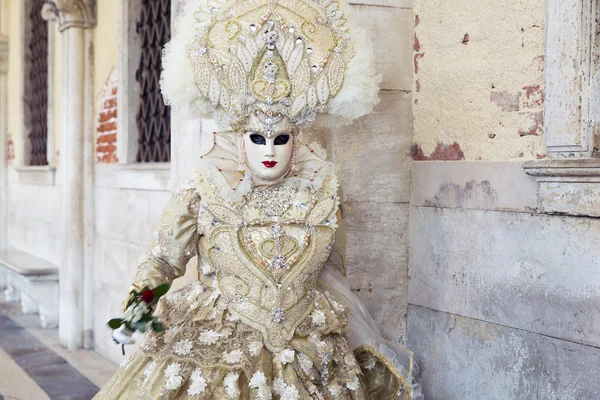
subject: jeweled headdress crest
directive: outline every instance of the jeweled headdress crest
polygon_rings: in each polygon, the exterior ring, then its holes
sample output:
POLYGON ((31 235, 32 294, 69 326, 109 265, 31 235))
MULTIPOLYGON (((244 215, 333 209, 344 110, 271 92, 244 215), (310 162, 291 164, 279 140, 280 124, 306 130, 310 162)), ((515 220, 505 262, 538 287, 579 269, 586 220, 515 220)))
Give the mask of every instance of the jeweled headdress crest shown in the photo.
POLYGON ((262 132, 269 136, 274 133, 295 131, 313 122, 318 113, 328 113, 350 121, 369 112, 378 101, 377 96, 379 77, 375 76, 372 60, 372 52, 363 32, 357 27, 351 27, 349 6, 334 0, 202 0, 192 2, 184 13, 179 32, 165 50, 162 89, 168 103, 195 107, 198 115, 217 117, 222 125, 240 131, 262 132))

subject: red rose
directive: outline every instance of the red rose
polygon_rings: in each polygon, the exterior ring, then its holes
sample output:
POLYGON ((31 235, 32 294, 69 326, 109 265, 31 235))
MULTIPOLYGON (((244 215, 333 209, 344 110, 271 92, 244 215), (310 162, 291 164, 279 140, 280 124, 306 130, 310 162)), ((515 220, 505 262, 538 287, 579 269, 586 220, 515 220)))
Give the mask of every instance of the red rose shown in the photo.
POLYGON ((141 300, 146 303, 150 303, 153 301, 154 297, 154 291, 149 289, 148 289, 143 292, 140 295, 141 300))

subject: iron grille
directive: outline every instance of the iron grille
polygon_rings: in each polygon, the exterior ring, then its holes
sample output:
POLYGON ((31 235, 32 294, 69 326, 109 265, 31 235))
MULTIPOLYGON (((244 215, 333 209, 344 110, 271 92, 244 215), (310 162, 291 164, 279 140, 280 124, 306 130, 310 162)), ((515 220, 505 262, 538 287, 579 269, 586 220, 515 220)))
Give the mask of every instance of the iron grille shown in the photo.
POLYGON ((137 116, 137 124, 139 137, 137 158, 137 162, 170 162, 170 110, 164 103, 160 92, 161 54, 164 46, 171 38, 171 0, 142 0, 141 11, 137 25, 137 32, 140 38, 142 49, 140 62, 136 74, 136 78, 140 85, 140 106, 137 116))
POLYGON ((30 115, 30 130, 28 135, 31 145, 31 165, 47 165, 47 124, 48 102, 48 29, 47 22, 42 18, 41 11, 45 0, 32 0, 29 15, 31 29, 31 33, 28 47, 30 59, 29 80, 27 84, 28 91, 27 96, 30 115))

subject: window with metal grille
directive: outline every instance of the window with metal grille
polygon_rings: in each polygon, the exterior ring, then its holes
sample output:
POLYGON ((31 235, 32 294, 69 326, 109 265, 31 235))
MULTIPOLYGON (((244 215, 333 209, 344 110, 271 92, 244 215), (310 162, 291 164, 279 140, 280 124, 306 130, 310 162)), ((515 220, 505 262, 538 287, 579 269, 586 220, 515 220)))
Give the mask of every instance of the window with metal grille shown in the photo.
POLYGON ((31 0, 29 12, 30 33, 28 37, 29 65, 28 80, 26 84, 26 96, 29 114, 29 129, 28 136, 31 146, 30 165, 47 165, 47 132, 48 110, 48 25, 41 15, 41 11, 45 0, 31 0))
POLYGON ((163 47, 171 38, 171 0, 143 0, 140 14, 137 25, 137 32, 140 38, 142 50, 139 67, 136 73, 136 78, 140 85, 140 106, 137 116, 137 126, 139 132, 137 162, 170 162, 170 109, 164 104, 159 84, 161 69, 161 55, 163 47))

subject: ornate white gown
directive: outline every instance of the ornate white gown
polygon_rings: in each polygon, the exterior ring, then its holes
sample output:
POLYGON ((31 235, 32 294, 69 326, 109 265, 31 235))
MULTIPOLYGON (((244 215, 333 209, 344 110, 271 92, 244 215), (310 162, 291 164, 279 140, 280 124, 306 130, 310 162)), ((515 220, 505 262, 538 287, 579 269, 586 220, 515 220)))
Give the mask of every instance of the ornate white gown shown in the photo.
POLYGON ((263 188, 253 185, 251 179, 238 174, 235 157, 227 157, 229 140, 226 134, 218 136, 211 154, 214 158, 213 166, 194 172, 174 194, 165 209, 153 243, 140 265, 134 280, 136 287, 153 287, 182 275, 189 260, 197 255, 200 279, 162 298, 157 309, 167 330, 147 333, 139 347, 95 398, 100 399, 378 399, 421 399, 420 389, 412 380, 412 355, 383 341, 364 307, 348 288, 344 276, 344 241, 339 210, 338 181, 318 144, 298 148, 296 175, 287 177, 275 188, 263 188))

